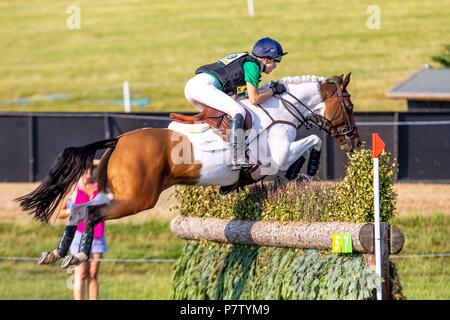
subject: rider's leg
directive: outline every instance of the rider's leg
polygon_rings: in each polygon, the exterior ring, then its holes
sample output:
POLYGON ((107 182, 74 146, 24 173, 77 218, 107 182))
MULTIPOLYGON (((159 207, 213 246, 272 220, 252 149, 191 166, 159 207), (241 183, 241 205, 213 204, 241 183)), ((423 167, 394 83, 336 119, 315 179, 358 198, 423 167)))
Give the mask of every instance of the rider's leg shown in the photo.
POLYGON ((188 101, 195 107, 200 110, 203 105, 206 105, 230 115, 232 119, 231 124, 229 135, 229 142, 233 145, 232 170, 237 170, 241 168, 241 166, 247 164, 245 154, 245 144, 243 128, 245 116, 245 110, 239 103, 216 87, 215 79, 212 76, 202 73, 189 80, 185 87, 185 95, 188 101))
POLYGON ((231 165, 231 170, 240 170, 241 167, 247 165, 245 154, 245 140, 243 128, 244 124, 244 116, 239 113, 232 116, 230 130, 228 136, 228 140, 231 144, 233 149, 233 153, 231 165))
POLYGON ((214 78, 207 74, 203 73, 195 76, 187 82, 184 91, 186 99, 195 107, 202 111, 203 104, 228 114, 232 117, 240 113, 245 118, 245 109, 240 104, 231 97, 216 87, 216 83, 214 78))

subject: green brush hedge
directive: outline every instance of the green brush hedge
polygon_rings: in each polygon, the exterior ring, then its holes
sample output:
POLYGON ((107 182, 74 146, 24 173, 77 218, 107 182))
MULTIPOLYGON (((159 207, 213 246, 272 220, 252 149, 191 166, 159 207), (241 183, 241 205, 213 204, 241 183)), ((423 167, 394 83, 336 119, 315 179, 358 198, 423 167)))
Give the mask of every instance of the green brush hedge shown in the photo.
MULTIPOLYGON (((334 254, 312 250, 304 250, 285 248, 265 248, 254 246, 229 245, 195 241, 189 241, 175 267, 173 282, 172 298, 177 299, 373 299, 372 291, 380 280, 375 273, 366 267, 361 254, 334 254)), ((266 185, 257 184, 238 193, 221 196, 217 193, 218 187, 184 187, 178 190, 178 196, 181 200, 181 214, 188 216, 194 216, 254 220, 318 222, 322 221, 373 222, 373 184, 372 159, 370 150, 364 149, 355 153, 350 157, 345 179, 338 183, 312 182, 308 183, 297 181, 278 188, 266 185)), ((380 158, 380 204, 382 221, 388 221, 394 216, 396 196, 393 187, 392 178, 397 169, 396 162, 390 160, 389 153, 383 153, 380 158)), ((393 298, 402 299, 401 288, 394 265, 391 263, 393 298)))

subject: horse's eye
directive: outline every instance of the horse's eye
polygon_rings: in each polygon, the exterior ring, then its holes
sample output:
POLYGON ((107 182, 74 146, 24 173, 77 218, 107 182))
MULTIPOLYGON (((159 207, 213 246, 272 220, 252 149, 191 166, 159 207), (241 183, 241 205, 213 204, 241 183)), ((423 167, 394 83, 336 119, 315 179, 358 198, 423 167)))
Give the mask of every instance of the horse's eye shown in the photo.
POLYGON ((349 113, 353 112, 353 104, 348 105, 346 108, 348 113, 349 111, 349 113))

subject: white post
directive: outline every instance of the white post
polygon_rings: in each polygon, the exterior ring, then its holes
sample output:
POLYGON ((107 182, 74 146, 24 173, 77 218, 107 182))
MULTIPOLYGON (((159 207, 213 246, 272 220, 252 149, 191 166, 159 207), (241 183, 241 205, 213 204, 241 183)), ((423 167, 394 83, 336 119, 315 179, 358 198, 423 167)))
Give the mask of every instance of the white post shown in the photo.
MULTIPOLYGON (((380 277, 382 276, 381 261, 381 247, 380 224, 380 217, 379 194, 379 157, 374 157, 373 160, 373 173, 374 177, 373 181, 374 191, 374 211, 375 217, 374 221, 375 227, 375 254, 376 272, 380 277)), ((377 300, 382 300, 382 285, 380 284, 377 288, 377 300)))
POLYGON ((254 0, 247 0, 248 6, 248 15, 250 16, 254 16, 254 0))
POLYGON ((130 113, 131 111, 130 94, 129 89, 129 85, 128 81, 125 81, 123 84, 123 92, 124 108, 124 112, 126 113, 130 113))

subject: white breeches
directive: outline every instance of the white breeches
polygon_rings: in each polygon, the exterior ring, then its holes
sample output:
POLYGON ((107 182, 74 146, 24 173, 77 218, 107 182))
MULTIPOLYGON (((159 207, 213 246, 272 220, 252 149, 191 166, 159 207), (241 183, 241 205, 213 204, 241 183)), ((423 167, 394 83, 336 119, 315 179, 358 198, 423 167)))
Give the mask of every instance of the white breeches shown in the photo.
POLYGON ((236 101, 215 86, 215 80, 211 75, 204 73, 196 75, 187 82, 185 86, 185 96, 190 104, 200 111, 202 111, 206 105, 208 106, 226 113, 233 117, 238 114, 242 114, 245 119, 245 109, 236 101))

